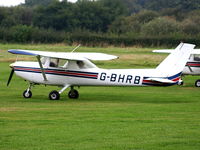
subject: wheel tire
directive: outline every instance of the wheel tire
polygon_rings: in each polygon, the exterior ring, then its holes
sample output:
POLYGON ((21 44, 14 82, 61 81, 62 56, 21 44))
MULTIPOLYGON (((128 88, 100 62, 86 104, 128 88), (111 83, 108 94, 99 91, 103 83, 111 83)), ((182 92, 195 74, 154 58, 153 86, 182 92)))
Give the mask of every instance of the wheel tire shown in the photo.
POLYGON ((195 85, 196 87, 200 87, 200 80, 196 80, 195 85))
POLYGON ((23 93, 23 97, 26 98, 31 98, 32 97, 32 93, 29 89, 28 93, 26 89, 23 93))
POLYGON ((68 97, 72 99, 78 99, 79 95, 78 91, 76 90, 70 90, 68 94, 68 97))
POLYGON ((177 85, 181 85, 180 86, 184 84, 184 82, 182 81, 177 83, 179 84, 177 85))
POLYGON ((60 99, 60 95, 59 92, 55 91, 53 91, 49 93, 49 99, 52 100, 59 100, 60 99))

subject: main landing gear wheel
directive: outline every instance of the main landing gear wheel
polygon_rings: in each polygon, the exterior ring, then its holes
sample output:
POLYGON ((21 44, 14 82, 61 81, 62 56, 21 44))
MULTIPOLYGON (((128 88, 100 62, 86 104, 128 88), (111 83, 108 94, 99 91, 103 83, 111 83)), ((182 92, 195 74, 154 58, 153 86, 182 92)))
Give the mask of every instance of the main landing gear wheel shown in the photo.
POLYGON ((196 87, 200 87, 200 80, 196 80, 195 85, 196 87))
POLYGON ((32 96, 32 92, 29 90, 25 90, 23 93, 23 97, 26 98, 31 98, 32 96))
POLYGON ((78 91, 73 89, 74 90, 70 90, 68 94, 68 97, 72 99, 78 99, 79 95, 78 91))
POLYGON ((59 92, 55 91, 53 91, 49 93, 49 99, 52 100, 59 100, 60 99, 60 95, 59 92))

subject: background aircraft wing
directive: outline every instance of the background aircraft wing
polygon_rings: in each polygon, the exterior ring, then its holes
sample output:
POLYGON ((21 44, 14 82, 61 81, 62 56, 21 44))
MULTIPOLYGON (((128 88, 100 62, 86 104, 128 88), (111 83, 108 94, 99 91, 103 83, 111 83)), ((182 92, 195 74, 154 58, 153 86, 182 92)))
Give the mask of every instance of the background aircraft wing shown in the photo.
POLYGON ((159 50, 154 50, 151 52, 158 53, 170 53, 174 51, 173 49, 161 49, 159 50))
POLYGON ((25 50, 11 49, 7 51, 13 54, 27 55, 34 56, 41 56, 54 58, 58 58, 72 60, 79 60, 81 61, 89 59, 90 60, 110 60, 118 58, 117 56, 101 53, 93 53, 75 52, 71 53, 67 52, 47 52, 41 51, 25 50))
MULTIPOLYGON (((154 50, 151 52, 158 53, 171 53, 175 50, 171 49, 161 49, 159 50, 154 50)), ((200 49, 193 49, 191 53, 192 54, 200 54, 200 49)))

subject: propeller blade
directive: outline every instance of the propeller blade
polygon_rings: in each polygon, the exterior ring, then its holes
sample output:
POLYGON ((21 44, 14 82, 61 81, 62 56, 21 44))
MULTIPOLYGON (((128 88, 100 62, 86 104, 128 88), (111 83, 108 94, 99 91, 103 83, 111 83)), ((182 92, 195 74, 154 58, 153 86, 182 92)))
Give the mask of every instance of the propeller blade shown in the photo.
POLYGON ((13 67, 10 73, 9 80, 8 78, 7 86, 9 86, 11 80, 14 72, 14 68, 13 67))

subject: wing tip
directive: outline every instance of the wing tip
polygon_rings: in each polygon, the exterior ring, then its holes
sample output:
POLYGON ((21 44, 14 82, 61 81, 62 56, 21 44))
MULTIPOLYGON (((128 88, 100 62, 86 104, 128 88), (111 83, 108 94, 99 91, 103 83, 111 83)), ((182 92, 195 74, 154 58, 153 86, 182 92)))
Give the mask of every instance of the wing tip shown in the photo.
POLYGON ((11 49, 9 49, 8 52, 14 54, 26 55, 37 56, 37 54, 25 51, 25 50, 11 49))

